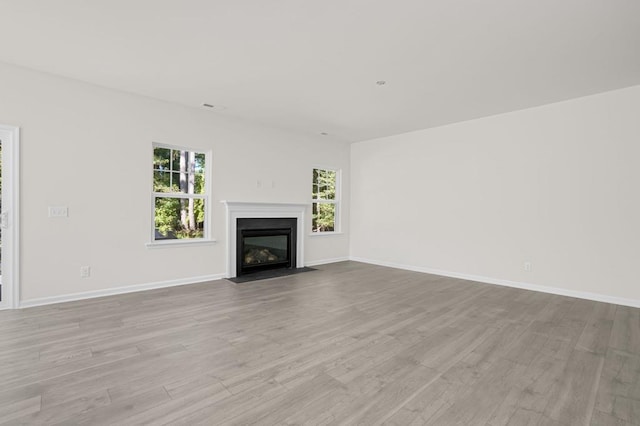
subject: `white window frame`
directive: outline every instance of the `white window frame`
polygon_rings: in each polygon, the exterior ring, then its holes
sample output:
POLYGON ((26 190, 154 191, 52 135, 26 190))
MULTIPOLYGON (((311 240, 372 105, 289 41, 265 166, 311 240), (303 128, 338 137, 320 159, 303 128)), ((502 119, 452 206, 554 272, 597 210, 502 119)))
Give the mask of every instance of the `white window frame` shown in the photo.
MULTIPOLYGON (((313 218, 311 212, 311 229, 310 236, 332 235, 341 234, 341 180, 342 170, 334 167, 316 165, 312 167, 312 177, 313 175, 313 170, 326 170, 336 172, 336 187, 335 198, 334 200, 320 199, 311 199, 312 207, 314 203, 335 204, 334 231, 313 231, 313 218)), ((311 183, 313 186, 313 181, 311 183)))
POLYGON ((173 145, 153 142, 151 150, 151 161, 153 165, 154 150, 157 148, 162 148, 181 151, 186 151, 198 153, 205 155, 204 194, 184 194, 160 192, 153 191, 153 173, 150 173, 151 203, 150 242, 145 244, 149 248, 158 248, 197 245, 206 245, 215 243, 217 241, 211 237, 211 199, 212 151, 190 147, 173 145), (162 198, 188 198, 201 199, 204 201, 205 213, 203 234, 203 238, 192 238, 165 240, 155 240, 155 202, 157 197, 162 198))

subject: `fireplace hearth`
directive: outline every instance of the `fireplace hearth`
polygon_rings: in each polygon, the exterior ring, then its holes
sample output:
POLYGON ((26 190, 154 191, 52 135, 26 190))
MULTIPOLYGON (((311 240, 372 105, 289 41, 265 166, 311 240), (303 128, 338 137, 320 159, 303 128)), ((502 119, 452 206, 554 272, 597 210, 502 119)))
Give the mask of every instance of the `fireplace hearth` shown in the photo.
POLYGON ((238 218, 236 226, 236 246, 237 250, 236 257, 236 276, 241 276, 267 270, 280 269, 290 269, 296 267, 297 218, 238 218))

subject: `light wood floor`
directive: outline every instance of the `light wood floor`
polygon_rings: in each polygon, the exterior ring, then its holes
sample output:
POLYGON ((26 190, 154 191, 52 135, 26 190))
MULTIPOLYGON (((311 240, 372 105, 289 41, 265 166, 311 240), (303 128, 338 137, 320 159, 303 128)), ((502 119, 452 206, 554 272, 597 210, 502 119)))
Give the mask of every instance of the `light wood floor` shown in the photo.
POLYGON ((636 309, 356 263, 346 262, 321 266, 317 271, 270 280, 237 285, 222 281, 0 313, 0 423, 13 424, 257 424, 522 425, 640 425, 640 310, 636 309))

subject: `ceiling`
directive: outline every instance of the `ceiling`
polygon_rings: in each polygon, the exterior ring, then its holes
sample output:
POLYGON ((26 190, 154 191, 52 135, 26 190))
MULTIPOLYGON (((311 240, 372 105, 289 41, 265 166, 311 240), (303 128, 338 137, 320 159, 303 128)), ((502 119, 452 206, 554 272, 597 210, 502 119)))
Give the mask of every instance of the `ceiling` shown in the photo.
POLYGON ((621 0, 239 0, 0 0, 0 61, 198 108, 204 103, 227 107, 210 112, 314 135, 329 133, 325 138, 353 142, 471 119, 640 84, 640 0, 621 0))

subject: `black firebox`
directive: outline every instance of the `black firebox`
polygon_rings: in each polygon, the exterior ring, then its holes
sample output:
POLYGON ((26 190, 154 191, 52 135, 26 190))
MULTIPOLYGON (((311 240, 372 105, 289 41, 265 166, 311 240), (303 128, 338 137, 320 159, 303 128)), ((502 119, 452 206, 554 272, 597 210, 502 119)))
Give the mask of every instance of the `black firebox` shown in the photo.
POLYGON ((236 275, 240 276, 270 269, 290 269, 296 267, 297 218, 237 218, 237 234, 236 275))

